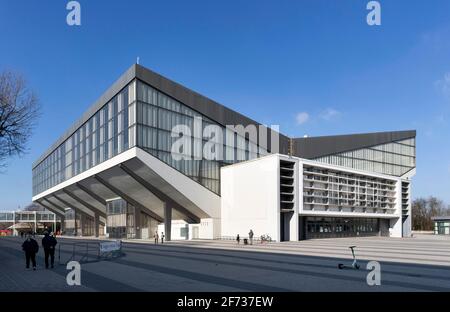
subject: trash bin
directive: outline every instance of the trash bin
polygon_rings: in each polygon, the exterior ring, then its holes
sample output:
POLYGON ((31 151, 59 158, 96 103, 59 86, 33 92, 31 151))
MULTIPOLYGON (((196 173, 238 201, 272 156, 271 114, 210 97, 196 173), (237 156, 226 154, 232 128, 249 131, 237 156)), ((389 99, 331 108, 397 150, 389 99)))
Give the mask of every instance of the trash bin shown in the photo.
POLYGON ((248 245, 248 239, 247 239, 242 240, 244 241, 244 245, 248 245))

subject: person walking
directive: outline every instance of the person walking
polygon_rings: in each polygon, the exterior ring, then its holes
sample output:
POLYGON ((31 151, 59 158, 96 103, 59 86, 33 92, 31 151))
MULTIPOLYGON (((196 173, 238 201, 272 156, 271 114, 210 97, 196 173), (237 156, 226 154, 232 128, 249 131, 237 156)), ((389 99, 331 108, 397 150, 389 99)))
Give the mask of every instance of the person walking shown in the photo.
POLYGON ((158 244, 159 240, 159 236, 157 231, 155 231, 154 240, 155 238, 155 244, 158 244))
POLYGON ((250 245, 254 244, 253 243, 253 238, 254 234, 252 230, 253 229, 250 229, 249 236, 250 245))
POLYGON ((33 270, 36 270, 36 261, 35 256, 39 249, 39 246, 37 242, 32 238, 30 234, 27 234, 26 240, 22 243, 22 248, 25 253, 26 261, 26 269, 29 269, 30 265, 30 261, 31 261, 33 266, 33 270))
POLYGON ((57 241, 53 235, 52 236, 53 233, 50 234, 46 231, 45 230, 44 235, 44 236, 42 240, 42 245, 44 249, 45 259, 45 266, 47 270, 49 266, 49 258, 50 256, 51 264, 51 268, 54 268, 54 264, 55 246, 57 245, 57 241))
POLYGON ((165 232, 161 232, 161 242, 163 245, 164 241, 164 236, 165 238, 164 233, 165 232))
POLYGON ((240 236, 238 233, 236 238, 237 244, 240 244, 240 236))

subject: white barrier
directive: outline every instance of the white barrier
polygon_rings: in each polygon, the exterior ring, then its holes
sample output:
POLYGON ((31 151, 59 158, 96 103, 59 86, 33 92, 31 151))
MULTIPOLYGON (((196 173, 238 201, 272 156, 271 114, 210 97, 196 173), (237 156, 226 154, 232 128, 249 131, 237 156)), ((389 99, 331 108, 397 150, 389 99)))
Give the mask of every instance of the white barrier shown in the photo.
POLYGON ((120 240, 116 240, 118 241, 104 242, 100 243, 99 246, 100 250, 100 254, 116 252, 121 251, 122 243, 120 240))

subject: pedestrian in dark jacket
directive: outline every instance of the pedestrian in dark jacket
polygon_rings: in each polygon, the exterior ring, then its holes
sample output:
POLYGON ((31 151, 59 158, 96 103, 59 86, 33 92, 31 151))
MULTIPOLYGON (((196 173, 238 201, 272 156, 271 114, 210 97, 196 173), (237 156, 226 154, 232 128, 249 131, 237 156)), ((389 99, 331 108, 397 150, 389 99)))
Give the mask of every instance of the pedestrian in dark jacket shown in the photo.
POLYGON ((25 253, 26 261, 26 268, 29 269, 30 261, 31 260, 33 266, 33 270, 36 270, 36 261, 35 256, 39 249, 38 243, 28 234, 26 239, 22 245, 22 248, 25 253))
POLYGON ((51 259, 51 268, 54 268, 54 263, 55 247, 57 244, 56 238, 52 235, 49 235, 46 231, 42 240, 42 245, 44 249, 45 259, 45 265, 47 270, 49 266, 49 255, 51 259))

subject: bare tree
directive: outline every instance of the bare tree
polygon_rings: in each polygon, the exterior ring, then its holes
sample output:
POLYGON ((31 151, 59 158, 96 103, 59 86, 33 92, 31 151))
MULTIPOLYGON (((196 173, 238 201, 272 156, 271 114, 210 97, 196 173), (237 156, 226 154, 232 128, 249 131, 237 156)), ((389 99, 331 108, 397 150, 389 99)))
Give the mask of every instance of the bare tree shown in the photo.
POLYGON ((443 201, 435 197, 431 196, 428 198, 421 198, 415 199, 412 203, 412 212, 413 230, 427 230, 429 231, 434 229, 434 224, 432 220, 433 217, 450 215, 450 207, 446 207, 443 201))
POLYGON ((0 168, 5 167, 7 158, 15 155, 22 156, 27 150, 26 145, 36 124, 37 118, 39 117, 41 108, 37 97, 34 92, 29 89, 23 77, 16 73, 8 71, 0 72, 0 168))

